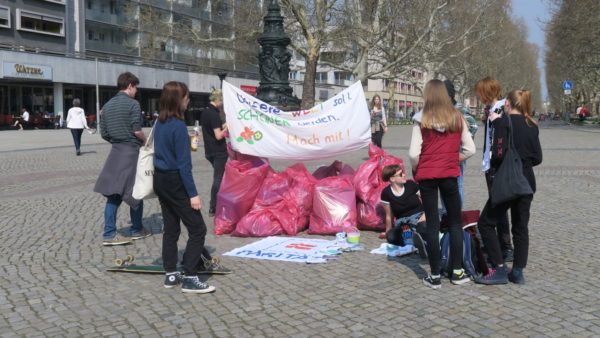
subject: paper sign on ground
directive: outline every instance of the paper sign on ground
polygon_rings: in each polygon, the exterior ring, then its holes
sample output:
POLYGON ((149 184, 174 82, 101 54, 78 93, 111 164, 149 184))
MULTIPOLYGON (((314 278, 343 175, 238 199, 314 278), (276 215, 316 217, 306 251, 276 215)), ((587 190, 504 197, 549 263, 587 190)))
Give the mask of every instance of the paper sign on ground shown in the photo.
POLYGON ((327 249, 335 246, 335 241, 318 239, 314 239, 295 237, 277 237, 268 237, 258 241, 230 251, 222 255, 228 256, 259 259, 307 263, 317 258, 323 258, 327 254, 327 249))

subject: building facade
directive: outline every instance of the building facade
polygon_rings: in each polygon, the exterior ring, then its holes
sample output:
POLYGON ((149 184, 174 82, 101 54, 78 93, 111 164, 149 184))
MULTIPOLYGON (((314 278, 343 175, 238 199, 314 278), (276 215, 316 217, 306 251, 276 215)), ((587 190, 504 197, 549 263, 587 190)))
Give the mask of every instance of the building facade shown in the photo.
POLYGON ((214 88, 220 88, 219 74, 227 74, 227 80, 236 85, 252 88, 258 86, 258 66, 236 62, 234 50, 226 45, 215 48, 194 48, 189 44, 149 33, 157 23, 147 19, 149 14, 159 15, 163 23, 184 22, 201 27, 210 33, 206 38, 230 36, 231 19, 233 8, 231 1, 189 0, 168 1, 82 0, 0 0, 0 115, 18 116, 23 107, 35 115, 49 112, 63 117, 75 98, 80 98, 86 113, 92 115, 117 92, 116 79, 121 72, 130 71, 140 78, 138 97, 143 110, 149 113, 158 109, 158 101, 163 84, 174 79, 189 84, 191 92, 191 103, 186 118, 192 124, 196 112, 208 104, 208 94, 214 88))
MULTIPOLYGON (((93 115, 117 92, 116 79, 121 72, 129 71, 141 78, 137 98, 144 112, 150 114, 157 110, 161 90, 164 83, 174 80, 188 83, 191 101, 185 120, 191 125, 199 115, 195 114, 206 107, 210 91, 221 86, 221 78, 252 93, 259 84, 258 66, 255 60, 249 61, 233 43, 224 42, 217 45, 202 45, 180 38, 173 32, 165 32, 165 29, 197 31, 203 39, 232 37, 237 6, 263 6, 263 1, 216 0, 0 0, 0 116, 19 116, 22 107, 34 115, 50 113, 64 117, 74 98, 80 98, 86 114, 93 115)), ((351 76, 320 67, 315 99, 323 101, 331 97, 353 82, 351 76)), ((296 96, 302 96, 302 74, 298 71, 290 72, 290 83, 296 96)), ((301 69, 304 61, 294 59, 292 69, 301 69)), ((243 49, 246 54, 257 55, 259 47, 256 43, 255 50, 243 49)))

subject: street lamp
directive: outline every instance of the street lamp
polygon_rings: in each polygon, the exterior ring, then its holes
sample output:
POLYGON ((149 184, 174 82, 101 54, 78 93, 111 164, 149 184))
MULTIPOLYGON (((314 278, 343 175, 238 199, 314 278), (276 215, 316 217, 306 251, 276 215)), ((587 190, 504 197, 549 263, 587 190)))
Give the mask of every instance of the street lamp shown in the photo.
POLYGON ((221 72, 217 73, 217 74, 220 80, 220 88, 222 89, 223 86, 223 82, 227 75, 227 72, 221 72))

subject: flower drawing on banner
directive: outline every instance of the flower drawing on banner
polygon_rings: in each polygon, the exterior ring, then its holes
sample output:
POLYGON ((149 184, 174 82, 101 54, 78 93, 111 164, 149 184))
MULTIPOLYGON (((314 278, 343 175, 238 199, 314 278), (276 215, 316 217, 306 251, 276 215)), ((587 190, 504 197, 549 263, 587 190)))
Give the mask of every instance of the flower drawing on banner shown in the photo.
POLYGON ((242 142, 246 141, 249 144, 254 144, 254 141, 260 141, 263 137, 263 133, 259 131, 253 131, 248 127, 244 127, 244 130, 236 139, 237 142, 242 142))

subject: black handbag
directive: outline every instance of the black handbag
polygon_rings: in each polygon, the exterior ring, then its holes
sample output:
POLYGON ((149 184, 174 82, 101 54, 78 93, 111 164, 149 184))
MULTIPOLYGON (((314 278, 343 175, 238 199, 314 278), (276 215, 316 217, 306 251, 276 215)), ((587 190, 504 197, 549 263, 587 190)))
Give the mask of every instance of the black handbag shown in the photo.
POLYGON ((514 145, 513 138, 513 128, 510 116, 507 116, 509 125, 509 143, 508 150, 493 178, 490 195, 492 207, 505 202, 513 200, 521 196, 533 194, 533 191, 529 183, 523 174, 522 167, 522 161, 514 145))

